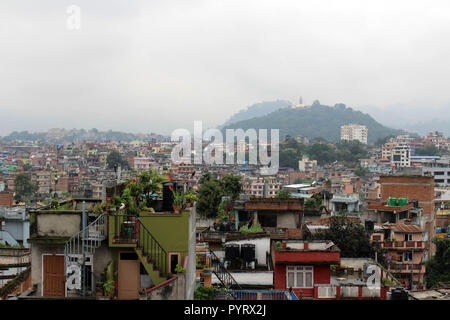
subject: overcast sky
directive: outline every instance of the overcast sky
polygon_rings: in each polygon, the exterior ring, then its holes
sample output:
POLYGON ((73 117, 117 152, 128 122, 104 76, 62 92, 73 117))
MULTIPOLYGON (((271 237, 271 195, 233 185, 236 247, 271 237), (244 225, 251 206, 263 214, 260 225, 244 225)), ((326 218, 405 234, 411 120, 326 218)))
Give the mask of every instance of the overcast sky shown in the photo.
POLYGON ((399 105, 420 120, 433 117, 450 118, 449 78, 450 74, 450 0, 371 1, 355 0, 306 1, 260 0, 105 1, 96 0, 46 1, 1 0, 0 5, 0 103, 1 117, 0 136, 15 130, 38 131, 56 127, 149 132, 168 134, 175 128, 193 128, 193 120, 204 120, 204 126, 220 125, 235 112, 256 102, 280 99, 295 101, 302 95, 305 103, 310 105, 316 98, 323 104, 344 103, 348 106, 370 112, 370 108, 389 110, 399 105), (77 5, 81 10, 81 30, 67 29, 68 5, 77 5))

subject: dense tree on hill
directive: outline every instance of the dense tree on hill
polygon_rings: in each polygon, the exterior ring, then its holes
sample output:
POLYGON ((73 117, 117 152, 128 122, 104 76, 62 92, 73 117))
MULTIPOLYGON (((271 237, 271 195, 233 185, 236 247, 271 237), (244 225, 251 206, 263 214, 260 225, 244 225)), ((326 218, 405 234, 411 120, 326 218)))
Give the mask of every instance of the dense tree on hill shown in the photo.
POLYGON ((319 165, 323 165, 337 161, 340 161, 354 164, 358 162, 359 160, 368 156, 367 147, 359 142, 358 141, 344 142, 333 145, 322 143, 317 143, 305 145, 299 143, 293 139, 291 139, 284 142, 280 147, 279 159, 281 167, 288 167, 296 169, 298 168, 298 161, 305 155, 309 156, 310 159, 318 161, 319 165))
POLYGON ((357 167, 354 172, 356 176, 363 177, 367 175, 368 171, 367 169, 361 167, 357 167))
POLYGON ((389 135, 387 136, 378 138, 375 142, 374 145, 380 147, 382 146, 389 141, 389 139, 393 138, 396 136, 394 135, 389 135))
POLYGON ((222 129, 230 128, 235 129, 239 128, 246 130, 250 128, 259 129, 280 129, 280 138, 289 135, 292 137, 301 136, 305 136, 311 139, 317 137, 322 137, 332 142, 338 142, 340 139, 340 126, 352 123, 364 125, 368 128, 369 135, 368 139, 370 143, 374 143, 377 139, 390 135, 402 134, 404 131, 388 128, 380 124, 369 115, 349 108, 344 109, 326 106, 315 103, 314 106, 303 108, 282 108, 264 116, 260 116, 226 125, 222 129))
POLYGON ((279 158, 279 163, 280 167, 298 168, 298 162, 300 158, 300 156, 297 150, 293 148, 282 148, 280 149, 279 158))
POLYGON ((415 154, 421 156, 438 156, 442 155, 442 152, 434 145, 429 145, 431 146, 426 146, 422 148, 418 148, 415 150, 415 154))

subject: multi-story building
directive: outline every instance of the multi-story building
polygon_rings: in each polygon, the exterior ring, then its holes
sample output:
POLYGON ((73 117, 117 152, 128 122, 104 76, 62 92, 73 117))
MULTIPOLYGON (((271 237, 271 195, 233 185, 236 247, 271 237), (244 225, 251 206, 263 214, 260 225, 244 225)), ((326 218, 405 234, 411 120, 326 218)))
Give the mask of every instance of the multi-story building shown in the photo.
POLYGON ((134 169, 138 171, 139 172, 150 169, 151 167, 155 165, 155 163, 152 158, 148 157, 135 157, 134 160, 134 169))
POLYGON ((435 183, 442 186, 450 186, 450 159, 437 159, 433 157, 433 159, 428 159, 421 162, 423 174, 428 175, 434 176, 435 183))
POLYGON ((41 171, 36 173, 36 181, 38 189, 37 192, 41 194, 44 194, 49 193, 52 188, 51 173, 50 171, 41 171))
POLYGON ((394 146, 384 147, 382 152, 383 154, 383 158, 385 158, 389 159, 392 166, 395 167, 410 167, 411 165, 411 147, 408 145, 404 144, 400 144, 394 146))
POLYGON ((441 132, 435 131, 431 131, 433 132, 428 133, 425 139, 427 141, 431 142, 436 148, 444 150, 449 150, 450 146, 450 139, 446 138, 441 132))
POLYGON ((433 177, 419 176, 380 176, 381 194, 381 201, 388 201, 389 197, 406 198, 408 202, 413 200, 417 200, 416 208, 422 208, 420 226, 424 231, 424 241, 427 242, 426 247, 429 251, 429 256, 434 255, 435 247, 431 240, 435 237, 435 208, 434 204, 435 196, 435 183, 433 177))
POLYGON ((352 124, 348 124, 350 125, 341 126, 341 140, 344 141, 353 141, 355 140, 360 142, 364 144, 367 144, 368 132, 368 128, 362 125, 352 124))
POLYGON ((425 248, 425 243, 423 240, 423 231, 418 225, 398 224, 385 224, 375 226, 375 231, 371 236, 371 241, 382 248, 387 251, 385 259, 388 264, 388 270, 399 280, 405 285, 414 289, 423 287, 425 271, 425 258, 424 254, 425 248))
POLYGON ((317 160, 310 160, 305 154, 299 162, 299 171, 302 172, 313 171, 317 166, 317 160))
POLYGON ((250 177, 245 179, 243 185, 243 189, 244 193, 248 194, 255 197, 262 198, 271 198, 276 196, 280 190, 282 185, 278 177, 250 177))

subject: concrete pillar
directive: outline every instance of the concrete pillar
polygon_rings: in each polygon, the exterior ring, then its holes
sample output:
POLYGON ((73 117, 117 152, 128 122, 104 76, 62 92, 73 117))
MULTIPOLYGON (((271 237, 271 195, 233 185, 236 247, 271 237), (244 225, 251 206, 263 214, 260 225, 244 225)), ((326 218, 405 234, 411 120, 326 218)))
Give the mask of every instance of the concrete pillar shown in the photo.
POLYGON ((258 212, 256 211, 253 212, 253 218, 254 216, 253 220, 253 224, 252 224, 253 226, 258 223, 258 212))
POLYGON ((239 230, 239 215, 238 210, 235 210, 235 229, 238 230, 239 230))

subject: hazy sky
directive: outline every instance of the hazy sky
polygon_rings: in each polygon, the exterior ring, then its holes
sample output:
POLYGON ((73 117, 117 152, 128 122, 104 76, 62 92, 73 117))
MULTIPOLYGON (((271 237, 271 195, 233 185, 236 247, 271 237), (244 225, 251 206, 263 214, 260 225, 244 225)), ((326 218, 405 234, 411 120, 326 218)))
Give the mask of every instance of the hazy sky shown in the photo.
POLYGON ((279 99, 296 100, 302 95, 306 105, 317 99, 324 104, 344 103, 353 108, 369 111, 372 105, 385 111, 399 104, 420 120, 432 117, 450 118, 449 78, 450 74, 450 0, 371 1, 355 0, 306 1, 260 0, 105 1, 96 0, 46 1, 1 0, 0 5, 0 108, 2 117, 0 135, 5 135, 15 130, 39 131, 55 127, 111 129, 133 132, 155 132, 168 134, 175 128, 193 128, 193 120, 203 120, 206 127, 221 124, 232 114, 256 102, 279 99), (69 5, 77 5, 81 10, 81 30, 69 30, 66 25, 69 15, 66 11, 69 5))

